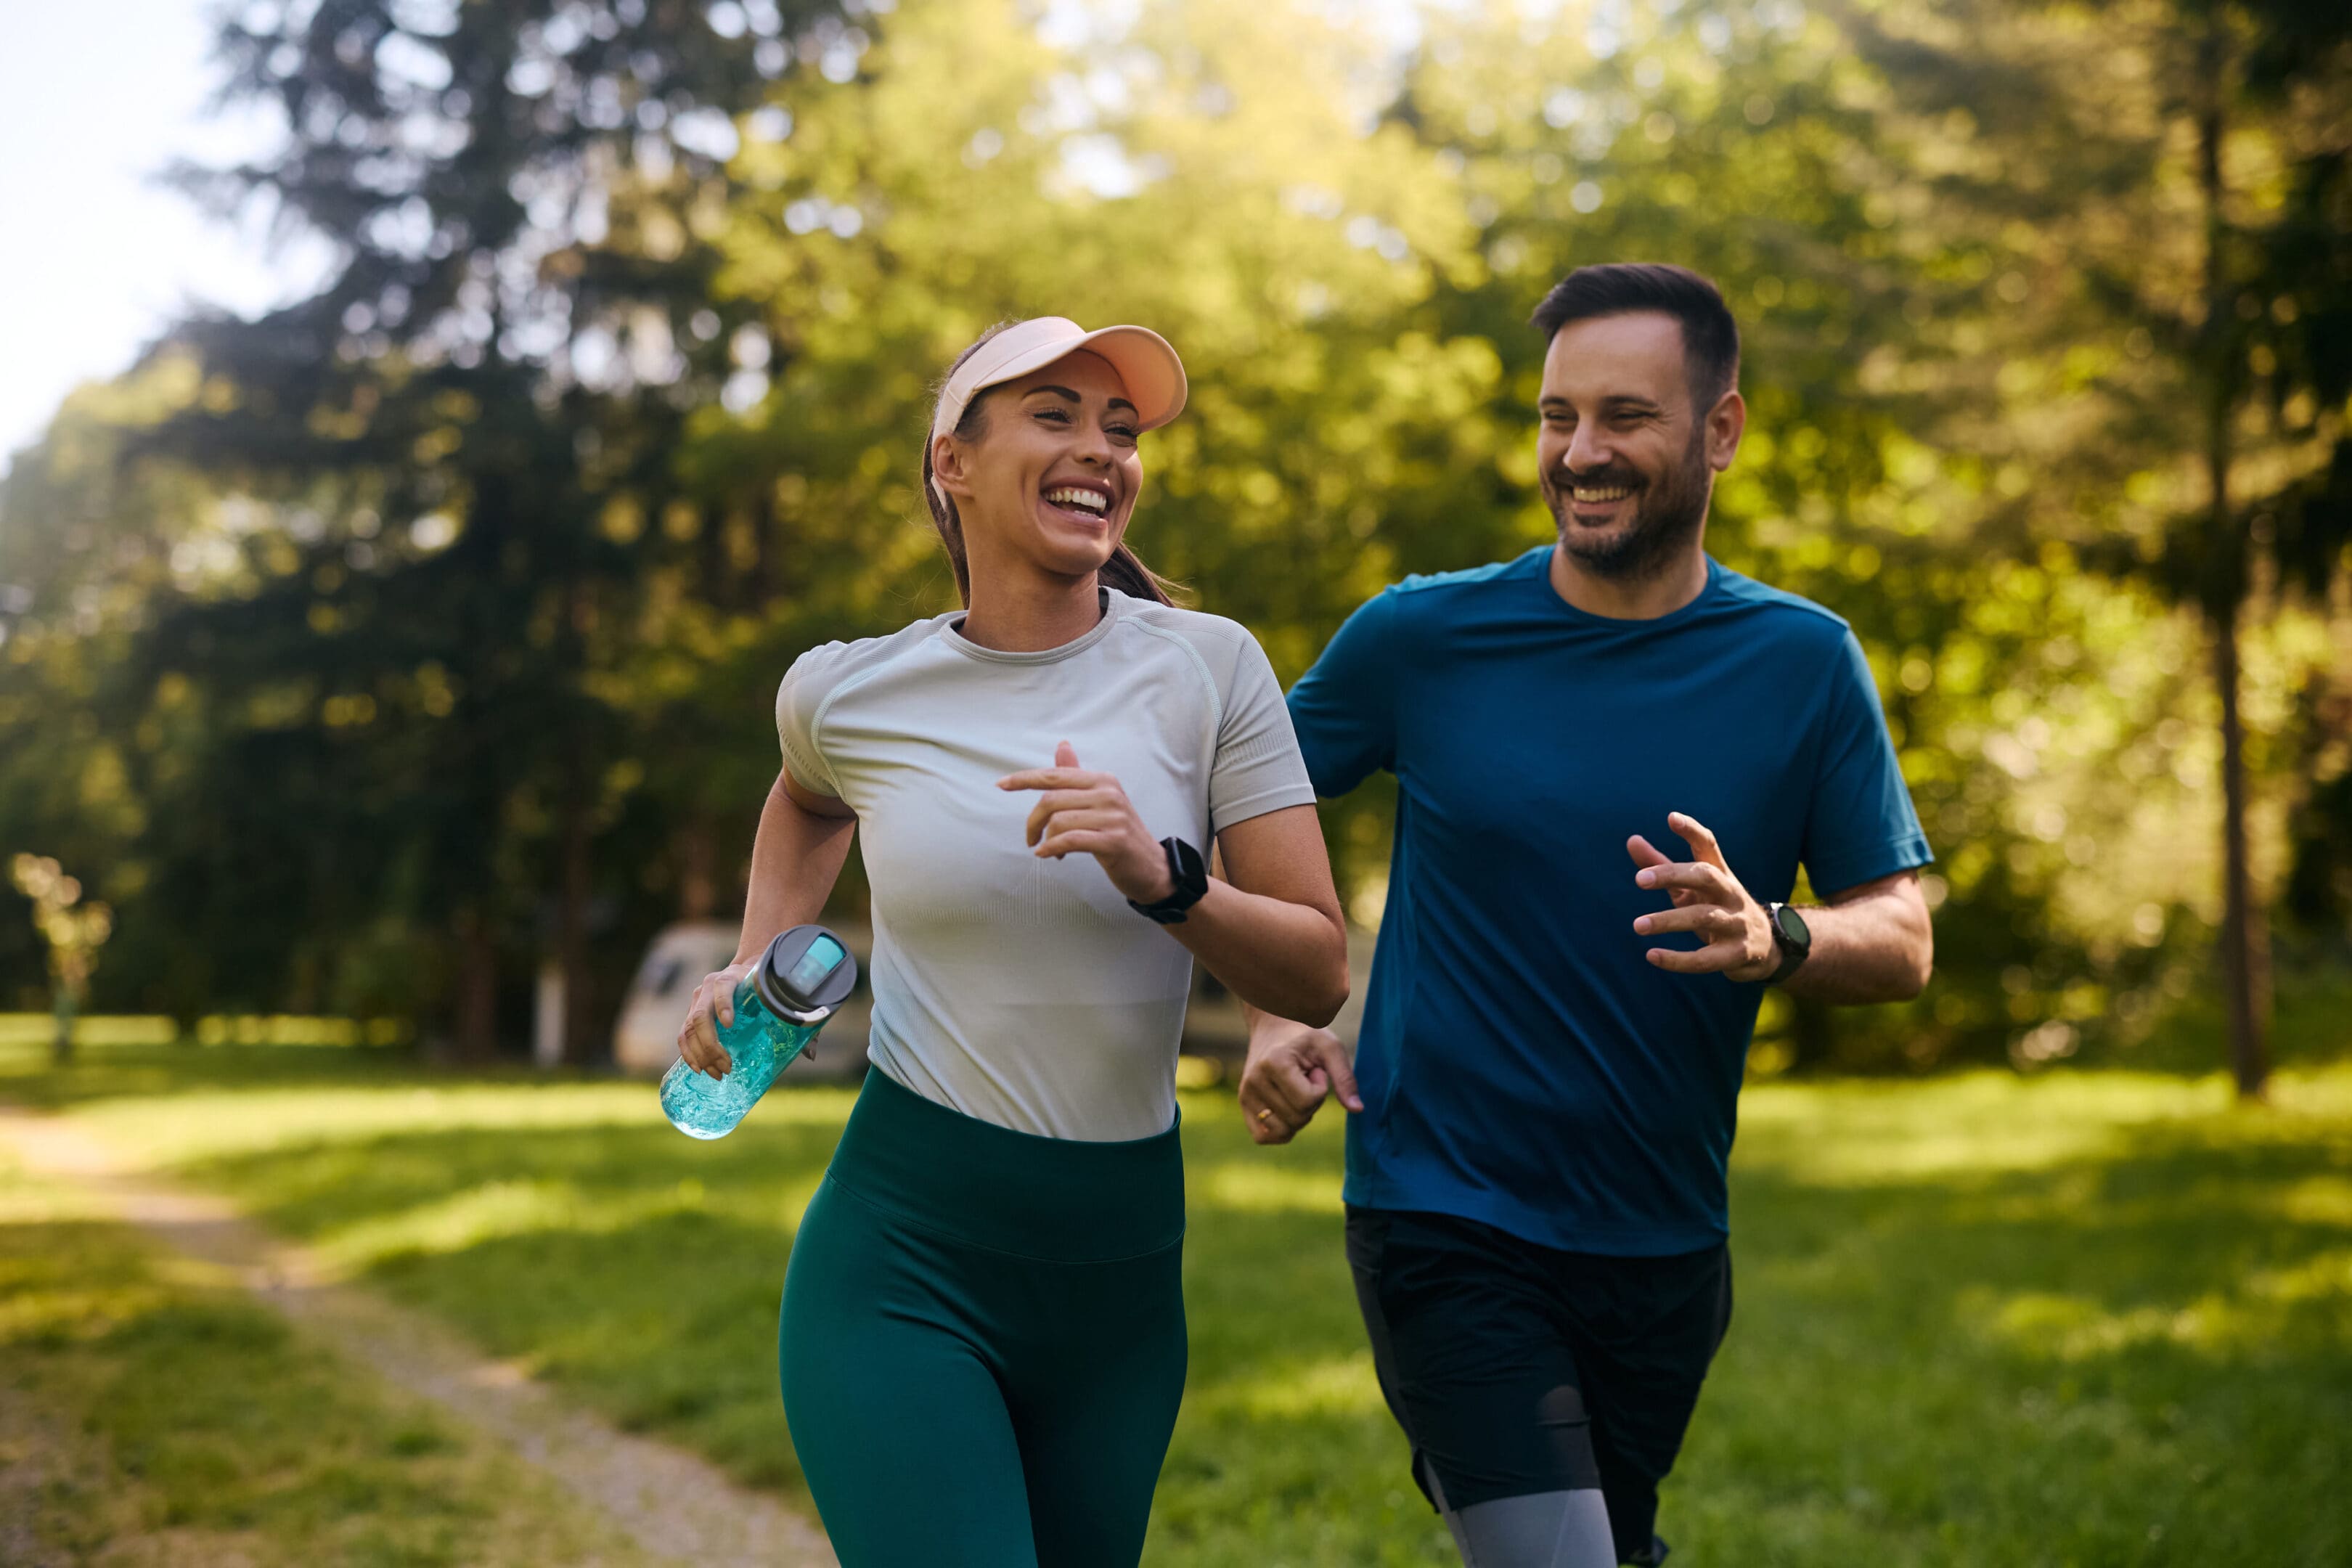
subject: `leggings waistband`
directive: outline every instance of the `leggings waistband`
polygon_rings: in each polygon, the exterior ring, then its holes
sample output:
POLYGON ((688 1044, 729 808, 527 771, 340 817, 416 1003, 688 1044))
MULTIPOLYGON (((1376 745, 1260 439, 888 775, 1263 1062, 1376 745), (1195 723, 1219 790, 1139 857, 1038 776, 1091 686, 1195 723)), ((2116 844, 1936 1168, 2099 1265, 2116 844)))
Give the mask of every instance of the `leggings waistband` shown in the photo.
POLYGON ((1140 1140, 1104 1142, 1049 1138, 1003 1128, 935 1103, 875 1068, 869 1071, 830 1166, 828 1179, 873 1206, 972 1246, 1055 1262, 1101 1262, 1157 1253, 1181 1241, 1185 1223, 1181 1152, 1177 1128, 1140 1140))

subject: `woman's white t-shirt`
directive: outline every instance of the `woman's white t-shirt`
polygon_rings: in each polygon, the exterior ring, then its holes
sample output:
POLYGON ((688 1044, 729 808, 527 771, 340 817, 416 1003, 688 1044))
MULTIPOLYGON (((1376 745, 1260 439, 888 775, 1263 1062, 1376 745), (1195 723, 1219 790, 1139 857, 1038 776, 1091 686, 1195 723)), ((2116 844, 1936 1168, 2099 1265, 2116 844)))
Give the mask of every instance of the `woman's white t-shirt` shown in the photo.
POLYGON ((1018 770, 1053 766, 1057 742, 1070 741, 1082 767, 1114 773, 1153 837, 1181 837, 1206 852, 1213 835, 1239 821, 1315 799, 1274 671, 1253 637, 1236 622, 1102 590, 1102 619, 1078 640, 1046 651, 1008 654, 964 639, 952 612, 883 637, 821 646, 797 659, 779 689, 776 721, 791 778, 856 810, 873 902, 871 1062, 906 1088, 972 1117, 1029 1133, 1088 1141, 1130 1140, 1163 1132, 1174 1121, 1173 1072, 1192 974, 1192 956, 1171 935, 1131 909, 1091 855, 1041 860, 1025 843, 1025 823, 1040 795, 998 790, 995 780, 1018 770))

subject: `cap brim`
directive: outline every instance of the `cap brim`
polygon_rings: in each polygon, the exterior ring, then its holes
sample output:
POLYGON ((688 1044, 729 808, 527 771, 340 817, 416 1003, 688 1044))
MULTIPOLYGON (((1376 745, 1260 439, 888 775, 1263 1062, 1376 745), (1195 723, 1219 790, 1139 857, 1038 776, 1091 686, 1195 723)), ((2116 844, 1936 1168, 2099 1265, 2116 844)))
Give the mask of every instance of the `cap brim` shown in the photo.
POLYGON ((1181 412, 1188 395, 1188 384, 1181 362, 1172 346, 1154 331, 1139 326, 1118 325, 1091 331, 1056 358, 1079 351, 1092 352, 1110 363, 1118 374, 1138 411, 1139 428, 1149 431, 1170 423, 1181 412))
POLYGON ((1181 413, 1188 395, 1188 384, 1181 362, 1173 347, 1157 333, 1139 326, 1120 324, 1045 342, 995 367, 972 393, 1020 378, 1079 352, 1091 352, 1112 365, 1137 410, 1139 429, 1149 430, 1166 425, 1181 413))

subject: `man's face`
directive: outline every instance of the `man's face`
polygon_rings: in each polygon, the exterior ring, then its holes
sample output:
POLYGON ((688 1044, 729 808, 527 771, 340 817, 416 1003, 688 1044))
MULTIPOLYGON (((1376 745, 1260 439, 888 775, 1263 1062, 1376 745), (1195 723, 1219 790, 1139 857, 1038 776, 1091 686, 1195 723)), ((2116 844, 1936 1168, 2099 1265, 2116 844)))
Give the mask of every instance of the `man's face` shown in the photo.
POLYGON ((1634 312, 1573 321, 1556 333, 1546 356, 1541 388, 1538 452, 1541 491, 1559 525, 1562 547, 1579 564, 1598 575, 1629 581, 1654 575, 1693 544, 1705 521, 1714 473, 1728 466, 1744 423, 1744 408, 1735 392, 1705 409, 1694 405, 1679 321, 1661 312, 1634 312))

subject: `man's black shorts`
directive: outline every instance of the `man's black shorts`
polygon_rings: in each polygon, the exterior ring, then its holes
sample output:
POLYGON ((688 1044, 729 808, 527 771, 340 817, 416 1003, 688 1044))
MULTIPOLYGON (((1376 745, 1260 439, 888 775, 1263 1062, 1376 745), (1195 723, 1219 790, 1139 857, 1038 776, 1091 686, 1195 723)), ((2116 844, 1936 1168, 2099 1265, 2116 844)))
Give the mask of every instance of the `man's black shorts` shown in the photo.
POLYGON ((1414 1449, 1415 1479, 1444 1508, 1458 1511, 1497 1498, 1597 1487, 1603 1491, 1621 1559, 1647 1560, 1659 1484, 1672 1468, 1709 1363, 1728 1325, 1733 1294, 1727 1246, 1667 1258, 1619 1257, 1558 1251, 1459 1216, 1349 1207, 1348 1250, 1383 1394, 1414 1449))

